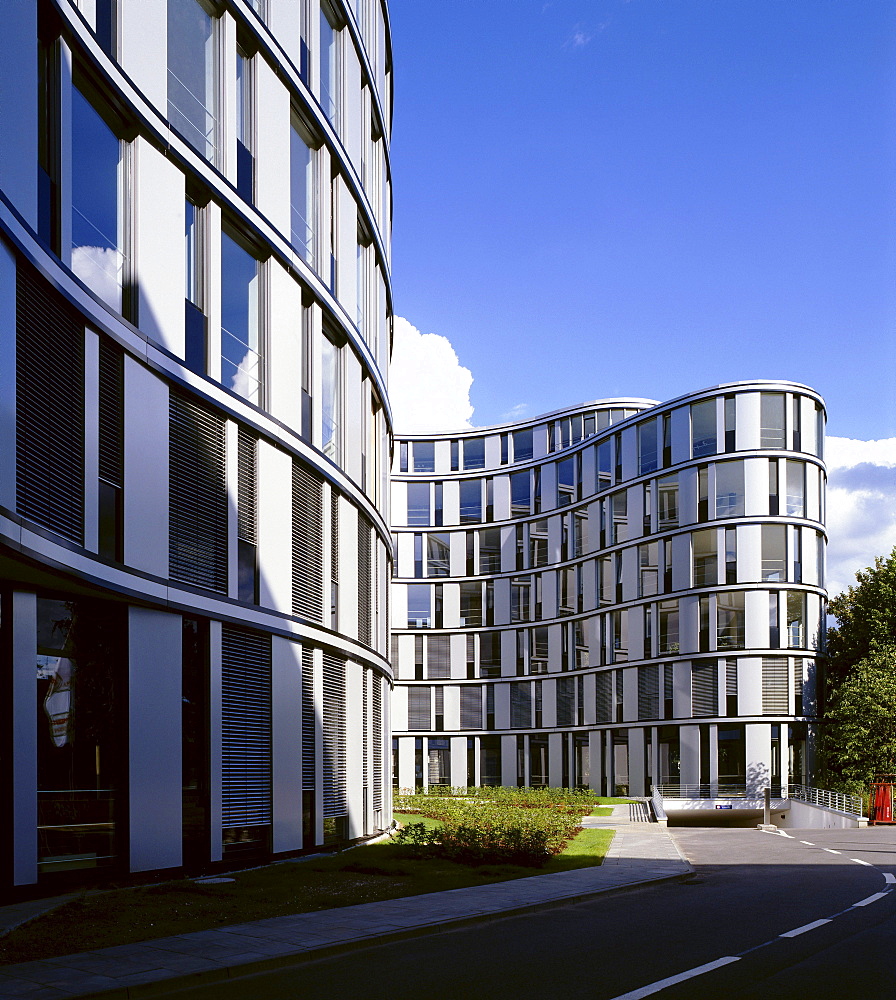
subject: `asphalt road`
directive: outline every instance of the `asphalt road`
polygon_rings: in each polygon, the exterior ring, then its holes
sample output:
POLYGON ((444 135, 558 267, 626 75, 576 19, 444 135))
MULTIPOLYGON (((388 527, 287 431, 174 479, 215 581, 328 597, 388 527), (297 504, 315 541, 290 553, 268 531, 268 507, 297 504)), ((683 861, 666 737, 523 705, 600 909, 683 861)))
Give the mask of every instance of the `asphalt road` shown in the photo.
POLYGON ((759 1000, 842 1000, 896 997, 896 887, 884 874, 896 871, 896 829, 874 828, 863 831, 794 831, 794 840, 746 829, 701 829, 673 830, 676 841, 697 870, 689 879, 611 895, 587 902, 363 950, 323 961, 176 993, 187 1000, 337 1000, 359 996, 409 1000, 427 996, 440 1000, 518 1000, 583 997, 589 1000, 639 1000, 650 995, 666 1000, 759 1000), (695 970, 724 960, 724 964, 694 975, 695 970), (688 977, 661 987, 665 979, 688 977))

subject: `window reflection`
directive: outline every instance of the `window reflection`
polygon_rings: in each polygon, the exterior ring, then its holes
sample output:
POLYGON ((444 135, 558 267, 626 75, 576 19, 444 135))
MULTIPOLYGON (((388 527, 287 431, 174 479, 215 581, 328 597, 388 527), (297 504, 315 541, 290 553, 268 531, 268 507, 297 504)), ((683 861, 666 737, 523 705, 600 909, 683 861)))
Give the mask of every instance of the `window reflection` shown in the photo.
POLYGON ((226 234, 222 234, 221 243, 222 264, 221 301, 221 380, 223 384, 251 402, 261 404, 262 376, 262 359, 259 342, 260 270, 259 262, 226 234))
POLYGON ((179 135, 203 156, 214 162, 217 144, 215 50, 215 21, 196 0, 168 0, 167 52, 168 56, 168 116, 170 124, 179 135))
POLYGON ((122 143, 79 90, 72 89, 72 163, 71 264, 73 272, 104 301, 117 311, 121 313, 125 258, 119 209, 122 143))

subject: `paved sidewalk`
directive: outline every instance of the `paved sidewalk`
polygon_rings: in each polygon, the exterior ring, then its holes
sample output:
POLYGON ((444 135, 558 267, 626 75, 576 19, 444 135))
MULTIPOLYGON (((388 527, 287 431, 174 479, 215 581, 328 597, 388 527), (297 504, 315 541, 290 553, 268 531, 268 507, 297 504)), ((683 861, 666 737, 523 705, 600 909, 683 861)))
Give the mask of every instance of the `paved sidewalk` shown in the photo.
MULTIPOLYGON (((269 919, 0 968, 0 1000, 102 997, 106 1000, 163 995, 176 987, 219 981, 306 961, 377 943, 422 935, 507 915, 561 905, 647 882, 679 877, 692 871, 665 829, 655 824, 630 821, 628 806, 615 806, 613 817, 587 817, 583 826, 613 828, 617 832, 602 866, 416 896, 269 919)), ((0 910, 0 925, 6 923, 0 910)))

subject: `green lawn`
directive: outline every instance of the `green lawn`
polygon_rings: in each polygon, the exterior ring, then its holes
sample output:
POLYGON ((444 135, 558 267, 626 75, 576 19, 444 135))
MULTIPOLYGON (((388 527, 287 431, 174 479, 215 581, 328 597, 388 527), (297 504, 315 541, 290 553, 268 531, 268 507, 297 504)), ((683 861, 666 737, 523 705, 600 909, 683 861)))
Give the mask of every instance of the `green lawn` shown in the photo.
MULTIPOLYGON (((234 881, 207 885, 187 879, 160 884, 88 894, 28 923, 0 941, 0 964, 16 963, 255 920, 521 878, 600 864, 611 840, 612 830, 582 830, 559 855, 553 856, 542 869, 503 864, 473 867, 438 859, 409 858, 409 850, 387 842, 226 875, 234 881)), ((395 814, 398 820, 438 825, 437 821, 410 814, 395 814)))

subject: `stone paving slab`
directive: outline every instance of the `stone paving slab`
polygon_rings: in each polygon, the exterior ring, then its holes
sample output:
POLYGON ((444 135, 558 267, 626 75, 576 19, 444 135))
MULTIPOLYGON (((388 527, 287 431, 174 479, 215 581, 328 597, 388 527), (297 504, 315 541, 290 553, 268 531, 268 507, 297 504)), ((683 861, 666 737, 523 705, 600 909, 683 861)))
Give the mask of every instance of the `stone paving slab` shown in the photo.
POLYGON ((616 830, 609 852, 601 866, 453 890, 263 920, 40 961, 0 967, 0 1000, 45 1000, 101 998, 105 1000, 127 1000, 163 995, 176 986, 212 982, 285 966, 358 948, 450 929, 485 920, 547 908, 654 881, 679 878, 693 871, 664 827, 630 820, 628 806, 616 806, 611 817, 587 817, 583 825, 616 830))

